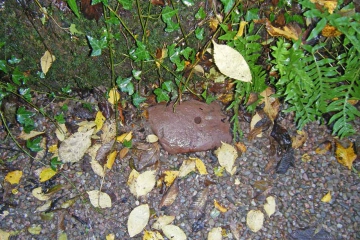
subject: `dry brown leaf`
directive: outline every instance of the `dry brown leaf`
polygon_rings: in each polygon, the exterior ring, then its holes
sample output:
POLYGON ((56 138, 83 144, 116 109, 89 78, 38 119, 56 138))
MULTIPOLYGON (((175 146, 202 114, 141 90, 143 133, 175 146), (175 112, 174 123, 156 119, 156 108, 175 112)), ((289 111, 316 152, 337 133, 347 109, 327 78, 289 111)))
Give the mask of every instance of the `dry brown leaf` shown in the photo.
POLYGON ((288 39, 297 40, 299 39, 299 35, 297 31, 292 25, 282 27, 284 28, 282 29, 274 27, 268 19, 266 19, 266 28, 268 33, 272 36, 282 36, 288 39))
POLYGON ((42 134, 45 132, 31 131, 29 132, 31 133, 26 133, 22 131, 20 135, 19 134, 19 138, 23 140, 27 140, 42 134))
POLYGON ((209 26, 212 32, 216 31, 217 28, 219 24, 219 20, 216 18, 211 18, 209 21, 209 26))
POLYGON ((293 137, 292 138, 292 147, 295 149, 297 149, 303 145, 306 141, 308 136, 307 132, 301 130, 297 130, 297 135, 293 137))
POLYGON ((162 198, 159 204, 159 208, 166 207, 170 206, 175 200, 179 192, 178 184, 177 181, 174 181, 173 185, 169 188, 162 198))
POLYGON ((100 137, 101 141, 104 143, 110 142, 111 141, 115 138, 116 134, 116 123, 115 119, 110 119, 112 120, 105 121, 105 122, 102 128, 102 133, 100 137))
POLYGON ((235 37, 234 36, 234 40, 238 39, 238 38, 243 36, 245 26, 249 23, 245 21, 241 21, 239 27, 238 31, 235 37))
POLYGON ((267 87, 260 95, 264 98, 262 99, 265 104, 264 109, 264 111, 272 122, 274 122, 274 118, 275 120, 277 116, 279 111, 280 105, 279 99, 271 96, 271 95, 275 93, 274 89, 271 87, 267 87))
POLYGON ((236 148, 242 153, 245 153, 247 150, 247 148, 244 143, 238 142, 236 143, 235 144, 236 148))
POLYGON ((336 141, 336 149, 335 154, 338 162, 343 165, 347 167, 348 167, 349 170, 351 170, 353 162, 354 161, 356 160, 357 156, 354 151, 353 145, 352 141, 349 146, 350 147, 345 148, 339 141, 336 141))
POLYGON ((257 112, 256 113, 252 118, 250 124, 250 129, 251 131, 255 131, 257 129, 256 133, 252 135, 254 135, 258 137, 262 137, 262 129, 260 128, 255 128, 255 126, 262 118, 257 112), (256 134, 257 133, 259 134, 256 134))
POLYGON ((313 3, 323 6, 327 9, 329 10, 327 11, 331 14, 333 13, 337 5, 337 0, 309 0, 313 3))
POLYGON ((219 211, 223 213, 227 212, 228 209, 222 206, 222 205, 217 202, 218 201, 214 199, 214 207, 219 210, 219 211))
POLYGON ((55 133, 59 141, 64 141, 68 132, 66 127, 65 124, 59 124, 57 130, 56 128, 55 133))
POLYGON ((322 30, 321 33, 324 37, 337 37, 343 34, 341 33, 343 32, 341 32, 336 28, 333 26, 327 24, 322 30))

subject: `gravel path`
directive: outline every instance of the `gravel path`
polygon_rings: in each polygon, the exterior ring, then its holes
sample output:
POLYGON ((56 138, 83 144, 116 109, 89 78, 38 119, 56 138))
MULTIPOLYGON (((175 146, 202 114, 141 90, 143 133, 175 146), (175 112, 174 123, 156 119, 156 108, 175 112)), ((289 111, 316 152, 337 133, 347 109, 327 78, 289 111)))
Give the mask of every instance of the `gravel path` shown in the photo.
MULTIPOLYGON (((238 170, 233 176, 225 174, 221 177, 214 175, 214 168, 219 165, 212 151, 189 154, 169 155, 161 149, 160 156, 160 165, 157 176, 159 178, 163 170, 178 169, 182 162, 189 157, 197 157, 203 160, 208 170, 209 175, 201 175, 194 173, 178 181, 179 193, 174 203, 166 209, 160 209, 159 204, 164 192, 159 188, 155 188, 145 197, 135 198, 130 192, 126 183, 131 170, 129 166, 130 153, 126 159, 116 161, 113 168, 106 176, 102 189, 112 197, 112 208, 96 209, 89 203, 86 191, 100 189, 101 178, 92 171, 87 157, 75 164, 65 164, 60 174, 52 180, 50 184, 63 184, 62 190, 56 193, 52 198, 57 200, 49 214, 35 210, 44 203, 32 196, 31 189, 38 185, 35 170, 43 166, 40 162, 31 160, 19 152, 7 150, 17 148, 7 135, 2 127, 0 131, 1 159, 7 163, 1 166, 1 215, 0 230, 17 232, 9 239, 53 239, 58 237, 63 230, 67 235, 67 239, 105 239, 106 235, 113 233, 116 239, 130 239, 127 230, 127 219, 131 210, 141 204, 148 203, 153 214, 146 228, 148 230, 157 217, 164 214, 177 216, 173 223, 181 228, 189 239, 207 239, 208 232, 215 227, 220 227, 224 230, 223 239, 292 239, 311 239, 306 233, 311 232, 316 235, 312 239, 360 239, 360 176, 338 163, 334 155, 334 150, 323 155, 316 154, 314 150, 318 145, 326 140, 334 141, 327 129, 314 123, 307 126, 308 139, 304 145, 295 151, 295 167, 290 168, 286 174, 275 174, 268 168, 273 158, 270 154, 269 130, 261 138, 257 138, 251 142, 247 140, 249 123, 241 122, 245 135, 243 142, 248 149, 236 162, 238 170), (270 218, 265 215, 264 227, 254 234, 246 225, 246 216, 249 210, 260 210, 265 213, 263 206, 267 196, 273 196, 276 201, 276 211, 270 218), (189 216, 194 197, 199 195, 206 188, 208 188, 207 196, 208 200, 204 211, 204 216, 200 219, 193 219, 189 216), (20 184, 11 186, 3 181, 6 173, 13 170, 23 170, 23 176, 20 184), (218 212, 213 203, 214 198, 229 211, 224 213, 218 212), (74 197, 75 204, 63 210, 60 204, 74 197), (41 230, 39 235, 33 235, 28 232, 28 227, 40 226, 41 230), (330 190, 333 198, 328 204, 320 200, 330 190), (302 161, 301 157, 307 153, 310 157, 310 161, 302 161), (14 188, 18 190, 17 194, 11 193, 14 188), (300 229, 308 229, 308 232, 301 232, 300 229)), ((140 141, 147 133, 145 123, 135 122, 134 139, 140 141), (144 127, 146 132, 136 131, 144 127)), ((40 118, 42 128, 50 133, 55 130, 40 118)), ((282 122, 289 132, 295 131, 295 127, 287 120, 282 122)), ((355 169, 360 169, 360 160, 354 162, 355 169)), ((141 233, 132 239, 142 239, 141 233)), ((48 145, 52 145, 55 140, 50 138, 48 145)), ((15 137, 19 133, 13 128, 15 137)))

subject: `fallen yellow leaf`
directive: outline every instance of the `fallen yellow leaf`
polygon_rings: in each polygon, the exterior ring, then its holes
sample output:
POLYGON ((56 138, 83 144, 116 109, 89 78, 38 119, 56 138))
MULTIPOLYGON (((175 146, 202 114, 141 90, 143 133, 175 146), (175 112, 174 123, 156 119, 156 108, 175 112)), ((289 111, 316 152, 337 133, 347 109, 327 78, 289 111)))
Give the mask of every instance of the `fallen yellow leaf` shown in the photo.
POLYGON ((174 181, 179 174, 179 171, 165 171, 164 174, 165 174, 164 181, 166 185, 167 186, 171 186, 174 181))
POLYGON ((105 166, 109 169, 111 169, 118 153, 118 151, 114 151, 110 153, 107 157, 107 161, 105 166))
POLYGON ((132 131, 130 132, 121 134, 121 135, 116 138, 117 142, 123 143, 125 140, 128 141, 130 141, 132 138, 132 131))
POLYGON ((56 59, 54 55, 53 55, 48 51, 47 50, 41 58, 41 63, 40 61, 41 65, 42 71, 46 76, 46 74, 51 66, 52 64, 55 60, 56 59))
POLYGON ((13 171, 8 173, 7 174, 5 178, 5 181, 9 182, 11 184, 17 184, 19 183, 22 176, 22 171, 18 170, 13 171))
POLYGON ((240 24, 238 31, 235 37, 234 36, 234 40, 238 39, 238 38, 243 36, 245 26, 249 23, 245 21, 241 21, 240 24))
POLYGON ((322 197, 321 201, 326 203, 330 202, 332 197, 331 198, 331 193, 330 190, 327 194, 322 197))
POLYGON ((349 147, 347 148, 344 147, 340 142, 336 141, 336 149, 335 154, 338 162, 343 165, 347 167, 348 167, 349 170, 351 170, 353 162, 354 162, 357 157, 357 156, 354 151, 353 144, 352 142, 351 142, 349 147))
POLYGON ((48 152, 49 151, 50 153, 54 153, 57 152, 58 148, 56 144, 49 146, 48 152))
POLYGON ((102 127, 104 122, 105 122, 106 118, 103 115, 101 111, 98 111, 95 118, 96 129, 95 133, 99 131, 102 127))
POLYGON ((39 178, 40 182, 44 182, 50 179, 55 175, 56 175, 57 172, 50 168, 46 168, 42 170, 39 176, 39 178))
POLYGON ((120 99, 120 95, 116 87, 112 88, 109 92, 109 96, 108 100, 111 104, 115 105, 120 99))
POLYGON ((205 164, 198 158, 196 158, 195 161, 196 167, 201 175, 205 175, 208 174, 206 168, 205 164))
POLYGON ((219 211, 223 213, 227 212, 228 209, 224 207, 217 202, 218 201, 214 199, 214 204, 215 208, 219 210, 219 211))

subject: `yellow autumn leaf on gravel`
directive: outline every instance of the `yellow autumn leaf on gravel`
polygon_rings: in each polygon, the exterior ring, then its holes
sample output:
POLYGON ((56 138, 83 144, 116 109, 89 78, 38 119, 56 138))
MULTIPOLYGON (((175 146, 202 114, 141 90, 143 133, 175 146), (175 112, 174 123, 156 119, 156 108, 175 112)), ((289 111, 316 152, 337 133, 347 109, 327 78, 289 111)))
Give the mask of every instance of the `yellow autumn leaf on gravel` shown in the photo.
POLYGON ((146 141, 149 143, 154 143, 158 141, 158 137, 156 135, 152 134, 151 134, 146 137, 146 141))
POLYGON ((347 167, 348 167, 349 170, 351 170, 353 162, 356 160, 357 156, 354 151, 353 144, 351 141, 349 145, 347 148, 342 145, 339 141, 336 141, 336 149, 335 153, 337 161, 341 164, 347 167))
POLYGON ((153 222, 152 228, 157 230, 161 230, 163 226, 168 225, 174 221, 175 217, 176 216, 161 215, 163 216, 159 216, 157 220, 156 220, 154 224, 153 222))
POLYGON ((214 199, 214 204, 215 208, 219 210, 219 211, 223 213, 227 212, 228 209, 224 207, 217 202, 218 201, 214 199))
POLYGON ((56 153, 58 150, 57 144, 56 144, 49 146, 48 150, 50 154, 51 153, 56 153))
POLYGON ((220 227, 215 227, 217 228, 212 228, 208 234, 207 240, 221 240, 222 238, 222 228, 220 227))
POLYGON ((164 176, 165 174, 164 181, 167 187, 171 186, 174 181, 179 174, 179 171, 171 171, 167 170, 169 171, 164 171, 164 176))
POLYGON ((163 227, 162 230, 164 234, 168 239, 177 240, 185 240, 187 239, 186 235, 180 227, 173 225, 167 225, 163 227))
POLYGON ((238 156, 237 150, 231 145, 226 143, 222 143, 222 145, 217 149, 214 152, 218 159, 220 166, 224 167, 226 171, 232 175, 235 173, 236 169, 234 166, 235 161, 238 156))
POLYGON ((157 231, 146 231, 145 229, 145 232, 143 236, 143 239, 141 240, 162 240, 164 239, 161 234, 157 231))
POLYGON ((143 196, 150 192, 154 187, 156 183, 156 172, 157 171, 153 170, 146 171, 142 173, 141 174, 134 169, 133 169, 129 176, 127 183, 129 187, 131 193, 137 197, 143 196))
POLYGON ((186 159, 188 160, 184 160, 179 170, 179 177, 184 177, 191 172, 195 171, 196 163, 191 159, 186 159))
POLYGON ((106 240, 115 240, 115 235, 113 233, 109 233, 111 234, 106 235, 106 240))
POLYGON ((240 24, 238 31, 234 38, 234 40, 238 39, 238 38, 243 36, 245 26, 249 23, 245 21, 241 21, 240 24))
POLYGON ((47 195, 45 195, 42 191, 42 187, 39 187, 32 190, 33 197, 34 196, 36 198, 41 201, 46 201, 50 199, 51 198, 47 195))
POLYGON ((109 169, 111 169, 118 153, 118 151, 114 151, 110 153, 107 157, 107 161, 105 166, 109 169))
POLYGON ((308 136, 307 132, 306 132, 302 130, 297 130, 297 134, 296 135, 292 137, 292 147, 295 149, 297 149, 303 145, 306 141, 308 137, 308 136))
POLYGON ((83 121, 76 124, 79 126, 78 131, 79 132, 87 132, 91 130, 96 127, 96 125, 95 121, 83 121))
POLYGON ((96 129, 95 133, 96 132, 100 131, 106 119, 103 115, 101 111, 98 111, 95 118, 96 129))
POLYGON ((5 231, 1 229, 0 230, 0 239, 3 240, 8 240, 10 237, 10 233, 5 231))
POLYGON ((42 225, 34 225, 32 226, 27 229, 30 234, 34 235, 38 235, 40 234, 42 229, 41 226, 42 225))
POLYGON ((59 141, 64 141, 68 132, 66 127, 65 124, 58 124, 58 126, 56 130, 55 129, 55 134, 59 141))
POLYGON ((129 217, 127 223, 128 232, 130 236, 131 237, 132 237, 138 234, 144 229, 147 224, 149 220, 150 214, 150 210, 148 204, 144 204, 135 208, 130 212, 129 217))
POLYGON ((321 201, 326 203, 330 202, 332 198, 330 190, 327 194, 322 197, 321 201))
POLYGON ((19 183, 22 176, 23 172, 19 170, 17 170, 7 173, 6 178, 5 176, 5 181, 9 182, 11 184, 17 184, 19 183))
POLYGON ((53 55, 48 51, 47 50, 41 58, 41 62, 40 62, 42 71, 46 76, 46 74, 54 61, 56 60, 55 56, 53 55))
POLYGON ((130 141, 132 138, 132 131, 129 131, 131 132, 121 134, 121 135, 116 138, 117 142, 123 143, 125 141, 130 141))
POLYGON ((23 140, 27 140, 42 134, 45 132, 33 131, 33 130, 29 132, 31 133, 26 133, 22 131, 20 135, 19 134, 19 138, 23 140))
POLYGON ((198 158, 195 159, 195 164, 197 169, 201 175, 205 175, 209 173, 207 172, 205 164, 198 158))
POLYGON ((221 73, 231 78, 245 82, 251 82, 252 78, 250 69, 246 61, 242 55, 236 50, 226 45, 217 44, 215 41, 212 41, 213 45, 213 51, 215 63, 221 73))
POLYGON ((57 172, 50 168, 43 168, 39 176, 39 180, 40 182, 44 182, 50 179, 55 175, 56 175, 57 172))
POLYGON ((91 191, 87 191, 91 203, 94 207, 107 208, 111 207, 112 206, 112 202, 110 196, 107 194, 98 190, 93 190, 91 191))
POLYGON ((247 225, 252 232, 256 232, 260 230, 263 226, 264 219, 264 215, 261 211, 257 210, 252 210, 248 212, 246 220, 247 225))
POLYGON ((112 88, 109 92, 109 95, 108 102, 114 105, 115 104, 120 100, 120 94, 116 87, 112 88))
POLYGON ((267 201, 264 205, 264 209, 268 216, 271 217, 271 215, 275 213, 276 208, 276 204, 275 199, 273 196, 270 196, 266 198, 266 202, 267 201))

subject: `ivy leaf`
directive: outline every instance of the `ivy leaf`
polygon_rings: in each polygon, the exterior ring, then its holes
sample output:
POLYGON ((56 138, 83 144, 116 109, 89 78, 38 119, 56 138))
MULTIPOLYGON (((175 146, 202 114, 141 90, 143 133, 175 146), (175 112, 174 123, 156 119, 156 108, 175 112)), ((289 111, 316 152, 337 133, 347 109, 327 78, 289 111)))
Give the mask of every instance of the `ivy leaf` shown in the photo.
POLYGON ((141 80, 141 77, 140 76, 142 72, 141 70, 134 70, 136 69, 132 70, 132 74, 135 79, 137 80, 141 80))
POLYGON ((166 32, 172 32, 178 30, 180 27, 178 23, 173 22, 171 18, 175 15, 177 14, 178 10, 176 9, 172 9, 171 7, 167 6, 162 10, 162 19, 167 25, 167 27, 165 29, 166 32))
POLYGON ((71 24, 69 30, 72 35, 78 34, 79 35, 85 34, 84 33, 76 29, 76 25, 75 24, 71 24))
POLYGON ((102 49, 106 48, 107 46, 107 40, 106 36, 99 40, 92 38, 94 37, 88 36, 87 37, 92 49, 91 56, 97 56, 101 55, 102 49))
POLYGON ((137 47, 136 49, 132 49, 129 54, 130 54, 131 58, 136 62, 142 61, 146 60, 145 61, 150 59, 150 54, 146 48, 146 45, 144 44, 140 41, 136 41, 137 47))
POLYGON ((234 0, 220 0, 221 2, 224 6, 224 12, 227 13, 231 10, 235 3, 234 0))
POLYGON ((125 78, 123 79, 120 77, 118 77, 116 81, 117 85, 123 93, 124 92, 128 92, 129 95, 133 95, 134 91, 134 86, 132 82, 132 77, 125 78))
POLYGON ((176 91, 176 87, 174 83, 175 82, 168 80, 170 81, 164 81, 166 82, 162 83, 161 87, 162 89, 167 91, 168 92, 172 92, 176 91))
POLYGON ((193 6, 194 5, 194 1, 192 0, 182 0, 182 3, 188 7, 193 6))
POLYGON ((259 19, 259 10, 258 8, 254 8, 249 10, 248 10, 245 16, 245 21, 249 22, 255 19, 259 19))
POLYGON ((8 60, 8 63, 11 64, 16 64, 21 62, 22 61, 14 56, 12 56, 11 59, 8 60))
POLYGON ((203 7, 200 7, 196 14, 195 13, 195 18, 198 19, 205 19, 206 15, 205 11, 204 11, 203 7))
POLYGON ((38 152, 42 150, 41 146, 40 148, 40 143, 42 138, 40 137, 38 137, 33 140, 29 139, 26 142, 26 147, 30 149, 30 150, 34 152, 38 152))
POLYGON ((198 26, 195 30, 195 35, 197 39, 202 40, 203 40, 204 36, 204 28, 200 28, 198 26))
POLYGON ((139 93, 137 92, 134 94, 133 94, 132 98, 132 102, 134 106, 138 108, 142 102, 143 103, 146 99, 147 98, 140 96, 142 95, 137 94, 139 93))
POLYGON ((53 157, 50 161, 50 165, 51 169, 55 171, 57 170, 57 166, 62 164, 62 162, 58 160, 58 157, 53 157))
POLYGON ((118 2, 122 5, 125 10, 130 10, 132 9, 132 5, 133 1, 131 0, 118 0, 118 2))
POLYGON ((67 0, 67 2, 70 8, 77 17, 80 18, 80 16, 78 8, 76 2, 76 0, 67 0))
POLYGON ((59 124, 64 124, 65 122, 64 116, 62 112, 61 114, 56 115, 54 118, 59 124))
POLYGON ((31 117, 35 115, 35 113, 31 112, 26 110, 24 106, 21 106, 17 111, 17 113, 16 118, 19 123, 23 125, 25 124, 27 120, 31 118, 31 117))
POLYGON ((29 88, 19 88, 19 91, 20 95, 21 95, 27 100, 30 102, 31 102, 31 97, 32 97, 30 93, 31 91, 31 89, 29 88))
POLYGON ((0 70, 4 72, 4 73, 8 73, 7 66, 6 65, 6 61, 4 60, 0 60, 0 70))
POLYGON ((181 51, 180 53, 184 56, 186 60, 189 60, 190 55, 193 51, 193 49, 189 47, 184 48, 186 49, 181 50, 181 51))
POLYGON ((168 102, 170 100, 169 93, 168 91, 167 93, 167 91, 160 88, 158 88, 154 90, 154 92, 156 96, 157 102, 168 102))

